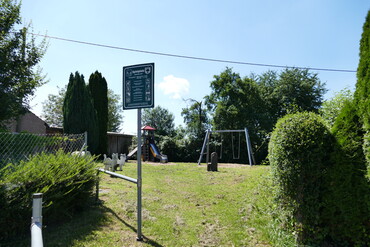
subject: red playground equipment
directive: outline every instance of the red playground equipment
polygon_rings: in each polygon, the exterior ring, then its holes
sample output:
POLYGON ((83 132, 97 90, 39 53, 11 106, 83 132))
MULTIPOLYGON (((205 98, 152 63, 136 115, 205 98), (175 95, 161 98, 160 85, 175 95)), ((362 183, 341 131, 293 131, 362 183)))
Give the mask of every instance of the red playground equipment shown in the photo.
MULTIPOLYGON (((167 155, 161 153, 155 143, 154 138, 154 132, 156 129, 152 127, 148 126, 144 126, 143 128, 142 126, 142 132, 143 130, 142 136, 144 140, 142 147, 142 160, 145 161, 151 161, 156 162, 167 163, 168 161, 167 155)), ((137 147, 129 153, 126 160, 131 159, 131 158, 137 151, 137 147)))

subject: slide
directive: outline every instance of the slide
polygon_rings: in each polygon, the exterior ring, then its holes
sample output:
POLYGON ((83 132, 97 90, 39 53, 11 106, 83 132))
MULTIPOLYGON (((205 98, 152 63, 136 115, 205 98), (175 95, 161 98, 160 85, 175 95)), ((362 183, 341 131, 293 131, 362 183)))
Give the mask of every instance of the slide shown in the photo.
POLYGON ((132 158, 133 155, 137 152, 138 148, 137 146, 135 149, 134 149, 130 152, 129 153, 126 157, 126 161, 127 161, 132 158))
POLYGON ((168 161, 167 155, 162 155, 159 151, 158 147, 153 143, 150 143, 150 149, 154 157, 160 160, 160 162, 165 163, 169 162, 168 161))
POLYGON ((157 156, 160 156, 161 155, 157 147, 154 143, 151 143, 150 145, 151 151, 153 155, 153 156, 157 158, 157 156))

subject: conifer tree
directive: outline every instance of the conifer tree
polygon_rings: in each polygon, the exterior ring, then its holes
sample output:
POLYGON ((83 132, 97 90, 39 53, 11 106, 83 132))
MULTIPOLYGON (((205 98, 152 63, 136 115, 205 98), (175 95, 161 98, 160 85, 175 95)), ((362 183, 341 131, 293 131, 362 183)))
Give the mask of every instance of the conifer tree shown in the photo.
POLYGON ((361 118, 361 119, 365 133, 363 147, 367 162, 368 170, 370 167, 370 9, 367 15, 366 20, 363 26, 363 31, 362 36, 360 42, 360 55, 359 65, 357 71, 357 79, 355 95, 354 94, 356 106, 357 104, 358 114, 361 118))
POLYGON ((96 153, 98 142, 97 133, 97 117, 96 112, 93 106, 90 93, 86 86, 83 75, 80 75, 77 71, 75 75, 71 74, 69 80, 69 82, 66 93, 63 106, 63 127, 65 133, 76 134, 87 132, 88 138, 88 150, 93 153, 96 153))
POLYGON ((107 151, 107 137, 108 115, 108 91, 106 79, 102 75, 102 74, 97 71, 90 75, 88 87, 90 93, 92 98, 93 105, 95 109, 97 114, 99 138, 99 143, 97 151, 97 154, 105 154, 107 151))

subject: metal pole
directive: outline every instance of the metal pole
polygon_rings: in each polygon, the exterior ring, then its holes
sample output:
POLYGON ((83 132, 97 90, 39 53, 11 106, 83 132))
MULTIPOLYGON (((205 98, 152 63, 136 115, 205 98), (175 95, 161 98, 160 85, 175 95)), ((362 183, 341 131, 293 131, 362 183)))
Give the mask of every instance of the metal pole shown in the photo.
POLYGON ((203 145, 202 147, 200 156, 198 161, 198 165, 200 165, 202 158, 204 154, 205 147, 208 139, 208 134, 209 136, 210 131, 211 130, 207 129, 203 145))
POLYGON ((99 172, 100 172, 98 168, 97 173, 96 178, 97 176, 96 185, 96 194, 95 201, 98 202, 99 200, 99 172))
POLYGON ((208 166, 209 160, 209 142, 211 134, 211 132, 209 132, 207 138, 207 150, 206 163, 208 166))
POLYGON ((33 196, 32 214, 31 223, 31 246, 34 247, 43 247, 42 228, 42 193, 34 193, 33 196))
POLYGON ((136 184, 138 183, 138 179, 133 178, 126 176, 124 176, 124 175, 109 171, 105 170, 106 169, 99 168, 98 171, 100 171, 110 175, 114 177, 115 177, 131 182, 136 184))
POLYGON ((138 120, 137 127, 138 146, 137 155, 137 228, 138 226, 137 233, 137 241, 143 241, 142 232, 142 181, 142 177, 141 156, 141 148, 142 144, 141 137, 141 108, 139 108, 138 111, 137 122, 138 120))
POLYGON ((239 132, 243 132, 246 130, 213 130, 209 132, 216 133, 232 133, 239 132))
POLYGON ((246 142, 247 146, 248 156, 250 166, 254 165, 253 164, 252 157, 252 151, 251 144, 248 132, 248 130, 246 127, 245 130, 246 142))
POLYGON ((84 147, 86 148, 87 147, 88 137, 87 131, 85 131, 84 134, 84 147))

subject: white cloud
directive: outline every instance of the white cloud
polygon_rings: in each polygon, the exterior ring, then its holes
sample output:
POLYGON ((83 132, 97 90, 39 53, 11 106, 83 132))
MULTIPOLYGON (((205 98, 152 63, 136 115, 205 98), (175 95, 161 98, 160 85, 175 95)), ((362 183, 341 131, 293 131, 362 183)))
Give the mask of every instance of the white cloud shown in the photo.
POLYGON ((171 98, 176 99, 180 99, 183 95, 188 93, 189 91, 190 84, 188 80, 183 78, 178 78, 172 75, 168 75, 163 78, 163 81, 158 84, 159 89, 166 95, 170 95, 171 98))

